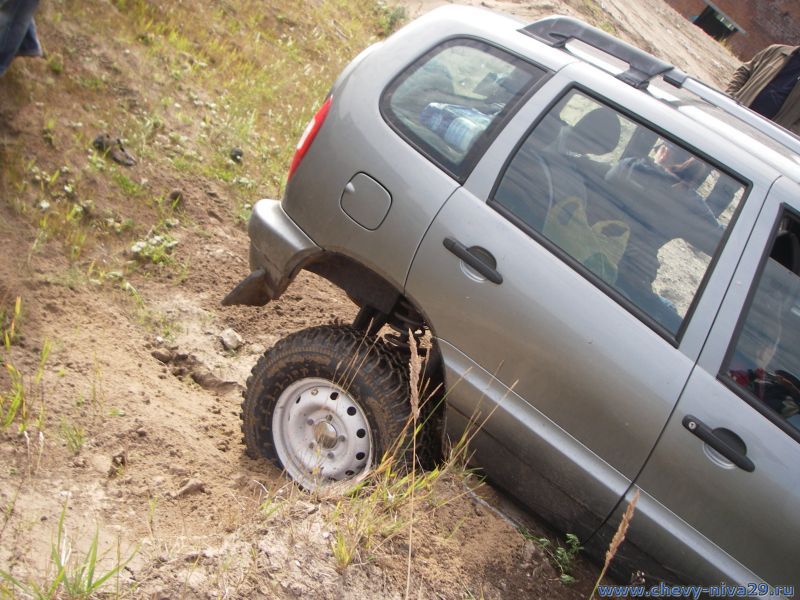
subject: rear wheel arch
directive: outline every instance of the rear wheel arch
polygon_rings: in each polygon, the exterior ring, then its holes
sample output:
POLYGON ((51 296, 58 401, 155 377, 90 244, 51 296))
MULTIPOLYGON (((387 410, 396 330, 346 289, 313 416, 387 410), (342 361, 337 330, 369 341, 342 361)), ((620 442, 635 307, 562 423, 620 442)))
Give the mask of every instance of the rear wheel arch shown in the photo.
MULTIPOLYGON (((427 385, 428 393, 433 393, 429 408, 437 414, 431 416, 437 422, 433 428, 427 428, 425 435, 433 444, 433 438, 438 438, 443 414, 443 401, 445 394, 445 372, 442 356, 433 326, 419 305, 383 276, 354 258, 342 254, 324 253, 324 255, 301 267, 324 278, 343 291, 361 309, 352 326, 368 334, 376 335, 385 325, 392 329, 385 337, 407 361, 408 353, 408 331, 419 332, 420 339, 426 330, 430 332, 430 345, 426 351, 427 358, 421 378, 427 385)), ((437 446, 430 455, 434 458, 440 453, 437 446)))

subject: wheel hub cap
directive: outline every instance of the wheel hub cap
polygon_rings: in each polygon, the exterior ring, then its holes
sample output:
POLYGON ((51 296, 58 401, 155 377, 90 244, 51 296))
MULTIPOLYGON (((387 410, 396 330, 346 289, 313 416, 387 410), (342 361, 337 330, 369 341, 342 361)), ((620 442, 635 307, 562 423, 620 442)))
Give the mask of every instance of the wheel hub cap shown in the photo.
POLYGON ((272 435, 277 455, 289 476, 304 487, 311 490, 343 480, 355 481, 367 473, 374 459, 371 428, 365 413, 354 397, 336 383, 323 378, 303 378, 289 385, 278 397, 272 417, 272 435))
POLYGON ((326 421, 319 421, 314 426, 314 434, 316 443, 326 449, 333 449, 337 444, 338 438, 338 434, 334 426, 326 421))

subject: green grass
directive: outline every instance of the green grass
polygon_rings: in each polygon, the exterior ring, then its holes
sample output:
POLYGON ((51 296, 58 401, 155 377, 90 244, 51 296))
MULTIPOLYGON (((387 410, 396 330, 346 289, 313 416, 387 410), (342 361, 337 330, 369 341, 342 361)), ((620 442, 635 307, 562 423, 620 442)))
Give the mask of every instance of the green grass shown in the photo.
POLYGON ((44 401, 41 385, 51 348, 49 341, 45 341, 40 352, 38 368, 26 382, 26 376, 16 365, 14 359, 13 345, 18 333, 17 324, 23 311, 21 298, 17 297, 12 311, 0 310, 0 327, 2 336, 2 347, 0 347, 0 367, 5 378, 0 377, 0 430, 4 431, 10 428, 16 422, 20 433, 25 432, 29 427, 33 409, 31 405, 34 398, 38 395, 41 400, 39 411, 34 422, 38 430, 42 431, 44 416, 44 401))
POLYGON ((545 553, 552 565, 559 573, 559 580, 565 584, 575 583, 575 579, 571 573, 576 559, 579 553, 582 548, 578 537, 570 533, 566 534, 564 543, 552 542, 547 536, 537 536, 524 529, 520 529, 520 533, 527 539, 533 542, 545 553))
POLYGON ((63 598, 71 600, 87 600, 91 598, 106 597, 103 589, 112 583, 112 578, 116 578, 116 597, 120 595, 119 575, 121 571, 138 552, 134 550, 126 560, 122 558, 119 545, 114 556, 109 558, 113 563, 108 567, 100 566, 108 556, 98 554, 99 540, 99 529, 96 529, 88 548, 85 552, 76 551, 66 531, 65 518, 67 511, 66 504, 61 512, 54 538, 51 544, 50 559, 45 571, 40 578, 22 581, 8 572, 0 570, 0 591, 4 597, 15 598, 18 591, 23 597, 39 600, 54 600, 63 598))
POLYGON ((140 184, 135 182, 128 175, 116 169, 111 175, 112 180, 123 193, 128 196, 140 196, 145 189, 140 184))
POLYGON ((86 433, 83 427, 67 421, 62 421, 61 426, 61 433, 66 443, 69 452, 73 455, 78 455, 80 452, 86 440, 86 433))
POLYGON ((114 0, 112 7, 95 0, 64 10, 64 0, 57 0, 40 10, 39 19, 53 28, 77 26, 88 35, 106 60, 98 66, 81 60, 79 50, 53 40, 48 50, 47 72, 60 76, 58 87, 38 85, 35 78, 21 81, 18 101, 39 111, 42 127, 39 136, 52 151, 36 154, 29 166, 24 136, 0 149, 4 172, 0 177, 0 196, 38 230, 31 244, 33 253, 58 244, 71 261, 85 266, 97 260, 115 267, 125 262, 124 253, 135 239, 116 225, 133 216, 139 232, 151 230, 161 218, 156 208, 144 215, 139 202, 149 193, 168 193, 144 182, 165 177, 178 183, 187 179, 205 186, 209 181, 217 184, 229 206, 223 213, 235 220, 248 217, 248 204, 261 197, 279 197, 296 141, 343 66, 363 48, 397 28, 405 18, 404 10, 369 0, 309 0, 271 8, 258 0, 247 0, 223 6, 212 2, 166 3, 153 0, 114 0), (140 162, 132 168, 119 167, 90 148, 94 135, 105 132, 128 141, 125 145, 140 162), (237 165, 228 156, 234 146, 244 151, 244 161, 237 165), (114 29, 116 45, 97 33, 114 29), (127 48, 131 61, 119 53, 119 43, 127 48), (133 89, 132 93, 119 96, 117 89, 133 89), (103 208, 89 206, 90 199, 103 208), (60 172, 68 164, 70 174, 60 172))

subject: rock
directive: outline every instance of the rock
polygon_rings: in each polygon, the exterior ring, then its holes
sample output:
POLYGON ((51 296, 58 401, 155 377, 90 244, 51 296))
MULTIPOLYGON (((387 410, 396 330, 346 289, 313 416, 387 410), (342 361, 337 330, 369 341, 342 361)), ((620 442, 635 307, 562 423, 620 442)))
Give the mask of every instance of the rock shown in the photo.
POLYGON ((106 456, 99 454, 92 454, 89 458, 89 465, 96 471, 104 475, 108 474, 109 469, 111 469, 111 459, 106 456))
POLYGON ((108 476, 113 477, 117 476, 121 471, 128 463, 128 458, 126 450, 122 450, 112 455, 111 459, 111 463, 108 472, 108 476))
POLYGON ((241 387, 236 382, 224 381, 217 377, 207 369, 203 368, 198 368, 191 372, 191 379, 201 387, 208 390, 224 393, 241 387))
POLYGON ((198 479, 189 479, 178 491, 172 494, 172 498, 179 498, 188 495, 196 493, 205 492, 205 483, 198 479))
POLYGON ((531 540, 527 540, 522 549, 522 563, 528 564, 542 560, 544 557, 542 550, 531 540))
POLYGON ((116 162, 124 166, 132 166, 136 164, 136 160, 133 157, 124 147, 120 138, 114 138, 106 133, 98 135, 93 141, 92 145, 96 150, 104 155, 109 157, 116 162))
POLYGON ((231 328, 226 328, 220 335, 220 340, 225 349, 231 351, 236 351, 243 345, 243 339, 236 331, 231 328))
POLYGON ((176 189, 171 191, 168 195, 168 199, 175 208, 179 207, 183 204, 184 196, 182 191, 176 189))
POLYGON ((167 364, 171 362, 173 358, 173 354, 169 351, 164 349, 159 348, 152 351, 151 355, 163 364, 167 364))
POLYGON ((145 437, 147 436, 147 432, 145 428, 143 427, 139 427, 139 428, 135 430, 136 435, 140 437, 145 437))

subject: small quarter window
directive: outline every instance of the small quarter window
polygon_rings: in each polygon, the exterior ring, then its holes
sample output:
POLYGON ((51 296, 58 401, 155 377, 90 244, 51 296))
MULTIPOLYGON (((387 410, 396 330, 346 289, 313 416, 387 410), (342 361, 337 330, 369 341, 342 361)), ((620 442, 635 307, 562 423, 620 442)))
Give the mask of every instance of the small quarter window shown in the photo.
POLYGON ((774 238, 770 252, 762 271, 731 353, 722 372, 722 377, 754 399, 763 409, 800 430, 800 336, 800 221, 794 216, 786 215, 774 238))
POLYGON ((386 91, 382 100, 382 110, 385 118, 403 137, 430 159, 459 180, 463 180, 477 158, 499 131, 500 125, 511 115, 534 82, 543 76, 544 71, 517 58, 477 40, 452 40, 424 55, 396 79, 386 91))

